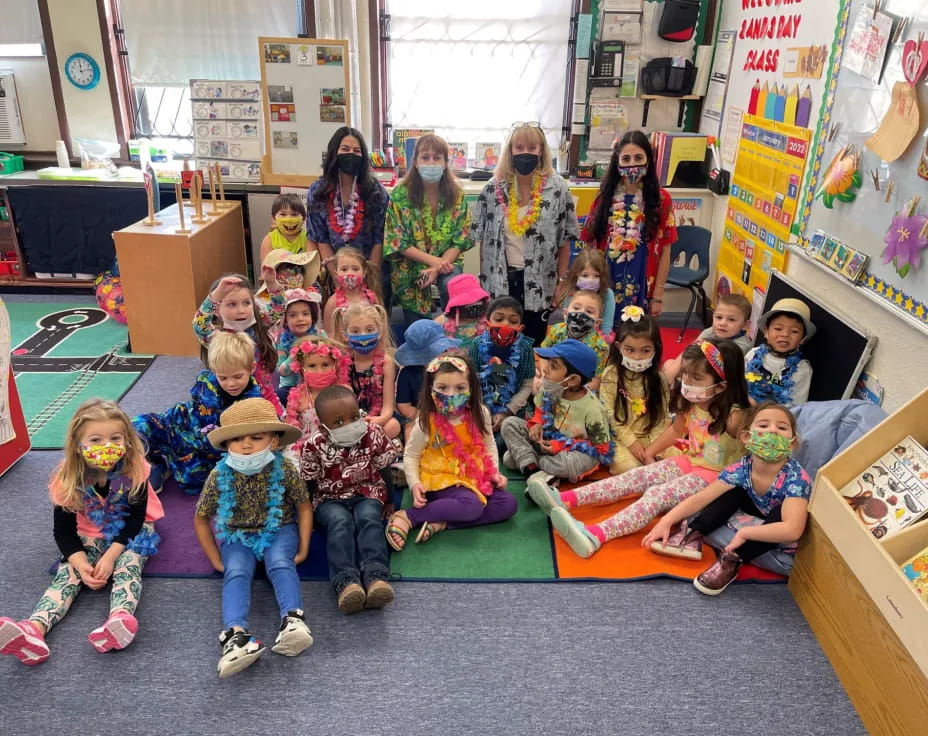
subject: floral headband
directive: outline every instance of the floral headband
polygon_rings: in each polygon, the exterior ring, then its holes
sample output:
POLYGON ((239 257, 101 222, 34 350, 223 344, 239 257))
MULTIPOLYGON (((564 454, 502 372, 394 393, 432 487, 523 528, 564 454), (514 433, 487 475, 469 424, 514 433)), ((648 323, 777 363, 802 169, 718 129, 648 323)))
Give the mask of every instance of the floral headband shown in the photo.
POLYGON ((431 361, 426 368, 427 373, 436 373, 443 364, 450 364, 457 370, 465 374, 468 373, 467 363, 462 359, 454 356, 439 356, 431 361))
POLYGON ((644 315, 644 310, 638 306, 630 305, 623 308, 621 315, 621 321, 631 321, 635 323, 639 322, 644 315))
POLYGON ((317 342, 310 340, 305 340, 294 345, 290 352, 290 366, 292 371, 299 375, 303 375, 303 367, 300 362, 300 355, 318 355, 332 358, 336 364, 336 382, 343 383, 347 381, 349 365, 352 357, 335 345, 327 342, 317 342))
POLYGON ((709 364, 720 379, 725 380, 725 374, 723 360, 721 352, 717 346, 706 340, 700 340, 695 344, 699 347, 709 364))

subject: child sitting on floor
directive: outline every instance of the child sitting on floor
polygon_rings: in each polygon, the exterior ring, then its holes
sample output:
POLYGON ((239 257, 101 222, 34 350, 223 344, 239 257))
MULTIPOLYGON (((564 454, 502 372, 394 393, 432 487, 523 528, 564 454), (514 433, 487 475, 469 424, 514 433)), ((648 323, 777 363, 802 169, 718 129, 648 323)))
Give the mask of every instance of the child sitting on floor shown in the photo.
POLYGON ((487 306, 490 296, 480 285, 478 278, 472 274, 465 273, 453 277, 447 282, 448 300, 444 314, 436 317, 435 321, 443 326, 447 335, 456 339, 465 340, 473 338, 485 330, 487 306))
POLYGON ((608 466, 612 460, 613 450, 607 409, 595 393, 585 386, 596 370, 596 356, 592 349, 575 339, 568 339, 550 348, 535 349, 535 353, 541 358, 541 371, 543 378, 543 391, 535 396, 535 414, 527 421, 514 416, 503 420, 501 432, 507 448, 503 458, 505 466, 515 469, 543 484, 556 484, 560 478, 575 482, 595 469, 601 463, 608 466))
POLYGON ((389 553, 383 531, 383 511, 393 505, 380 473, 402 452, 397 442, 388 438, 380 425, 362 419, 356 396, 345 386, 332 386, 321 391, 315 400, 315 409, 321 428, 305 440, 301 456, 301 475, 311 486, 315 520, 326 532, 329 576, 335 592, 339 609, 347 615, 365 608, 381 608, 393 600, 394 592, 389 582, 389 553))
POLYGON ((809 307, 799 299, 788 298, 778 300, 769 311, 760 318, 758 326, 764 337, 764 344, 751 350, 746 356, 745 374, 751 402, 770 400, 789 406, 805 403, 808 399, 812 373, 811 363, 802 357, 800 347, 814 335, 815 327, 811 321, 809 307))
POLYGON ((790 456, 798 443, 795 418, 785 406, 770 402, 763 402, 755 407, 747 419, 742 439, 748 452, 741 460, 722 471, 717 480, 698 493, 683 501, 666 514, 643 540, 642 544, 661 554, 690 559, 701 559, 703 539, 725 525, 733 514, 739 511, 746 512, 754 523, 741 525, 713 565, 694 579, 694 587, 708 595, 719 595, 736 577, 743 563, 753 561, 783 545, 789 545, 792 552, 805 527, 808 503, 811 493, 811 480, 801 466, 790 456))
MULTIPOLYGON (((713 314, 712 326, 703 330, 696 339, 712 338, 717 339, 732 339, 745 355, 754 347, 751 338, 746 332, 749 326, 752 308, 750 302, 741 294, 733 293, 719 296, 713 314)), ((679 374, 683 358, 679 356, 664 363, 662 369, 668 382, 672 383, 679 374)))
POLYGON ((334 255, 336 288, 326 302, 323 319, 326 331, 330 335, 335 335, 335 326, 334 322, 336 310, 345 310, 350 307, 365 304, 383 306, 380 283, 380 274, 364 256, 362 252, 350 246, 344 246, 334 255))
POLYGON ((208 434, 209 441, 217 450, 227 452, 210 474, 196 507, 194 525, 198 540, 212 566, 223 575, 222 612, 225 627, 219 638, 223 653, 216 668, 220 678, 228 677, 253 664, 266 648, 262 643, 249 634, 247 622, 250 605, 250 589, 257 561, 262 560, 279 606, 281 624, 272 651, 287 656, 296 656, 314 642, 305 620, 299 578, 295 567, 307 558, 312 527, 312 506, 305 485, 296 467, 279 452, 280 448, 297 440, 301 434, 296 428, 280 422, 272 405, 264 399, 253 398, 238 402, 221 414, 219 427, 208 434))
MULTIPOLYGON (((270 252, 264 259, 261 267, 273 268, 278 283, 286 290, 299 289, 310 291, 318 289, 317 280, 320 269, 319 259, 317 251, 294 253, 288 250, 278 249, 270 252)), ((261 284, 255 296, 260 307, 265 308, 269 298, 267 284, 261 284)))
POLYGON ((320 334, 318 329, 321 299, 319 292, 314 289, 308 291, 300 288, 286 290, 286 308, 281 332, 277 340, 277 344, 279 384, 277 395, 280 402, 285 407, 291 389, 297 385, 299 379, 290 366, 290 353, 294 340, 309 335, 320 334))
POLYGON ((273 226, 269 233, 263 238, 260 248, 260 256, 262 260, 273 250, 284 250, 294 253, 301 253, 307 250, 308 240, 305 227, 306 215, 306 209, 305 202, 301 196, 287 193, 278 195, 272 204, 271 213, 273 220, 273 226))
POLYGON ((564 313, 564 321, 551 327, 540 346, 546 348, 562 343, 567 338, 577 340, 588 346, 594 351, 596 359, 595 373, 588 378, 594 391, 599 388, 599 380, 593 380, 600 376, 605 367, 609 351, 609 347, 599 330, 601 324, 602 300, 596 292, 580 290, 572 295, 564 313))
POLYGON ((563 320, 563 312, 567 307, 573 295, 578 291, 587 291, 598 294, 603 304, 601 328, 604 337, 612 336, 615 319, 615 298, 611 285, 608 267, 603 251, 596 248, 583 248, 573 259, 564 280, 558 283, 555 293, 555 303, 559 308, 554 310, 548 324, 556 324, 563 320))

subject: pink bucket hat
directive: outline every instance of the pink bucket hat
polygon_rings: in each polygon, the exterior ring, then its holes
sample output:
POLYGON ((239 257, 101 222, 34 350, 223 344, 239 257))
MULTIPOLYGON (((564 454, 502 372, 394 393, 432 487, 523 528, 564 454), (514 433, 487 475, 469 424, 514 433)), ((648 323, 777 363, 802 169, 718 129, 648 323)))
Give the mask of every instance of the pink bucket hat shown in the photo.
POLYGON ((447 284, 449 299, 445 309, 446 313, 453 308, 474 304, 491 297, 480 285, 478 278, 472 274, 461 274, 449 280, 447 284))

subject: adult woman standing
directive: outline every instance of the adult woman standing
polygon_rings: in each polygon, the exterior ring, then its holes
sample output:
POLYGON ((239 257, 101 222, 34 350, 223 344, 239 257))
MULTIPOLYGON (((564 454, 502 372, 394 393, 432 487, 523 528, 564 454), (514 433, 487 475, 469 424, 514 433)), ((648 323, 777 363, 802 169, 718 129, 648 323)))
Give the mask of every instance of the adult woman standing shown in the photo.
POLYGON ((464 195, 448 166, 450 151, 446 140, 428 133, 417 140, 411 166, 403 180, 392 191, 385 221, 384 256, 391 264, 391 278, 395 303, 403 309, 406 326, 417 320, 431 316, 431 286, 437 282, 443 311, 448 301, 447 280, 462 272, 463 260, 460 255, 473 245, 470 236, 470 218, 464 195))
MULTIPOLYGON (((349 127, 340 127, 329 141, 321 178, 312 184, 307 193, 307 233, 309 250, 316 246, 323 262, 328 264, 330 273, 334 273, 334 266, 328 261, 343 245, 351 245, 362 251, 366 258, 378 268, 382 268, 384 291, 389 292, 389 269, 383 266, 383 243, 384 221, 388 198, 386 191, 371 173, 367 146, 360 131, 349 127)), ((389 304, 389 293, 384 293, 385 304, 389 304)))
POLYGON ((659 187, 653 154, 648 138, 640 131, 630 131, 614 144, 609 166, 580 237, 584 241, 604 251, 606 255, 615 297, 616 330, 623 307, 633 305, 645 308, 656 318, 662 311, 664 289, 670 266, 671 245, 678 239, 670 194, 659 187))
POLYGON ((573 200, 566 182, 553 169, 550 151, 543 131, 537 123, 522 123, 514 127, 501 155, 495 178, 486 185, 479 196, 473 212, 472 238, 481 246, 481 282, 493 298, 509 294, 524 305, 524 333, 539 345, 546 331, 546 312, 551 308, 557 283, 567 273, 570 257, 569 239, 578 238, 578 226, 573 200))

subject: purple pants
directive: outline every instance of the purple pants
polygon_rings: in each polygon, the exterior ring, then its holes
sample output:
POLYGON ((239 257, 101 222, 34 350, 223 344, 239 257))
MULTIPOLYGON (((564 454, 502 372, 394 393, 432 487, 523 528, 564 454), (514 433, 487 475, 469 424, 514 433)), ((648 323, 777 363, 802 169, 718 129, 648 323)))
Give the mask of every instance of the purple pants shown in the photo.
POLYGON ((485 506, 473 491, 463 486, 457 485, 440 490, 426 493, 427 504, 422 508, 411 507, 404 510, 413 528, 417 527, 426 522, 447 522, 447 529, 457 529, 500 522, 511 518, 517 510, 517 500, 512 494, 497 488, 488 498, 485 506))

